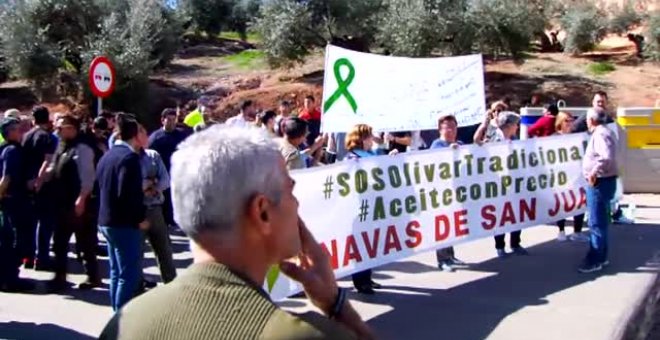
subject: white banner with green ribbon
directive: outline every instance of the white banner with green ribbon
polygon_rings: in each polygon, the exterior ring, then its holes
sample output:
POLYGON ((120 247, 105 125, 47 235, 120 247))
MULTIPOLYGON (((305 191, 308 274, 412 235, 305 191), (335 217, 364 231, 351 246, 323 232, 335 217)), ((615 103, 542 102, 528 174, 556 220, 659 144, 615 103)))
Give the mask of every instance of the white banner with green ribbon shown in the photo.
MULTIPOLYGON (((582 161, 587 134, 569 135, 493 144, 463 146, 456 150, 450 148, 346 161, 333 165, 291 172, 296 182, 294 193, 300 203, 299 213, 316 239, 328 253, 337 277, 344 277, 355 272, 372 268, 423 252, 556 221, 583 212, 586 207, 585 181, 582 175, 582 161)), ((274 299, 282 299, 300 289, 295 282, 280 273, 276 266, 269 271, 264 287, 274 299)))
POLYGON ((448 114, 455 115, 460 126, 473 125, 482 122, 485 108, 484 69, 481 55, 473 55, 443 58, 414 58, 394 57, 356 52, 334 46, 328 44, 325 57, 325 74, 323 92, 323 101, 322 132, 347 132, 355 125, 361 123, 371 125, 376 131, 407 131, 436 129, 438 116, 448 114))

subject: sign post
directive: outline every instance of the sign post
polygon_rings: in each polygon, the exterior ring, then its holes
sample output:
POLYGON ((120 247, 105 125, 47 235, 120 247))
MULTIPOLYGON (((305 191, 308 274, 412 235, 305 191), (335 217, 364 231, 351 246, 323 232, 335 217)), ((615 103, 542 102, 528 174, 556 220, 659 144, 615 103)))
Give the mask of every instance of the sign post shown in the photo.
POLYGON ((92 92, 97 98, 97 116, 101 115, 102 107, 102 99, 110 96, 114 90, 115 84, 115 70, 113 65, 107 57, 101 56, 93 59, 90 65, 89 74, 89 85, 92 92))

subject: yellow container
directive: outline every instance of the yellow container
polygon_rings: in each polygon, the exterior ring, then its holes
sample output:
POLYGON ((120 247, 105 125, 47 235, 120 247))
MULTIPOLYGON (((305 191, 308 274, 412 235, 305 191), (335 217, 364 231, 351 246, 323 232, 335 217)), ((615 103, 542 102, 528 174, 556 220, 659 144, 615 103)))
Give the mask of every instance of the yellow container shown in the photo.
POLYGON ((654 111, 652 115, 652 124, 659 124, 660 126, 660 109, 658 109, 654 111))
POLYGON ((627 138, 627 144, 628 148, 635 149, 655 149, 660 148, 660 126, 654 127, 655 126, 640 127, 630 126, 625 129, 625 131, 627 138))
POLYGON ((617 122, 620 126, 624 127, 633 126, 647 126, 651 124, 650 117, 647 115, 618 115, 617 118, 617 122))

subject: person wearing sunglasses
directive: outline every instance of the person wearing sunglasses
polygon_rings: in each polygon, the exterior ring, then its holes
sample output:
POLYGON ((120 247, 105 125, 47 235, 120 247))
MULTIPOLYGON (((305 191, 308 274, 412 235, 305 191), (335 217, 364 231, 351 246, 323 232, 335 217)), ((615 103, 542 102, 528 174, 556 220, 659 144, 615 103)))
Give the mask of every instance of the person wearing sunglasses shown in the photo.
MULTIPOLYGON (((585 214, 579 214, 573 217, 573 225, 574 231, 570 236, 566 237, 565 228, 566 220, 564 219, 557 222, 559 230, 557 241, 562 242, 568 241, 568 240, 576 242, 588 242, 589 238, 582 231, 585 214)), ((575 120, 571 113, 562 111, 557 114, 555 121, 555 135, 562 135, 571 133, 572 126, 575 120)))
POLYGON ((475 133, 473 139, 475 144, 481 145, 484 143, 492 140, 496 137, 498 129, 497 122, 497 118, 501 112, 508 110, 508 105, 503 101, 497 101, 491 105, 491 108, 486 112, 484 120, 478 128, 475 133))

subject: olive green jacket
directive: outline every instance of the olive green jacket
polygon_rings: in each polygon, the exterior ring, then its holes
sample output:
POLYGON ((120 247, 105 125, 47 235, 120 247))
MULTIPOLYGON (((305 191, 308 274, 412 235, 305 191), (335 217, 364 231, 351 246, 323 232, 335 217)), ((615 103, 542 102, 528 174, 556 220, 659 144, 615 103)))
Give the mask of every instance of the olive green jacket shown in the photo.
POLYGON ((309 313, 301 315, 292 315, 278 308, 260 288, 235 274, 222 264, 194 264, 183 274, 170 283, 152 290, 130 302, 111 319, 101 334, 100 339, 142 340, 225 339, 247 340, 252 339, 355 339, 354 335, 342 326, 316 313, 309 313))

